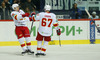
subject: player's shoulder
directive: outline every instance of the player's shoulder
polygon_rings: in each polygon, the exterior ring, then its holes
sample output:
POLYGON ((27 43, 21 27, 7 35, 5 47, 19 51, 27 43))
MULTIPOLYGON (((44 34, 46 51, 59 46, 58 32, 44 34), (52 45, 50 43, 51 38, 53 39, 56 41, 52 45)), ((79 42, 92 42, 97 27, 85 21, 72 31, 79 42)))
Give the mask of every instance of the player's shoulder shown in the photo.
POLYGON ((54 14, 53 12, 49 12, 49 13, 54 14))
POLYGON ((98 15, 95 16, 100 17, 98 15))
POLYGON ((38 14, 44 14, 46 12, 41 12, 38 14))
POLYGON ((15 11, 12 11, 11 14, 11 16, 15 15, 19 12, 15 11))
POLYGON ((17 11, 12 11, 11 14, 15 14, 16 12, 17 11))
POLYGON ((99 18, 98 14, 97 16, 96 14, 96 18, 99 18))
POLYGON ((51 15, 56 16, 54 13, 50 13, 51 15))
POLYGON ((11 14, 12 17, 15 13, 15 11, 12 11, 11 14))
POLYGON ((21 12, 25 12, 21 9, 19 11, 21 12))
POLYGON ((52 13, 50 13, 54 15, 56 14, 52 13))
POLYGON ((41 12, 36 15, 38 16, 45 14, 43 13, 45 12, 41 12))

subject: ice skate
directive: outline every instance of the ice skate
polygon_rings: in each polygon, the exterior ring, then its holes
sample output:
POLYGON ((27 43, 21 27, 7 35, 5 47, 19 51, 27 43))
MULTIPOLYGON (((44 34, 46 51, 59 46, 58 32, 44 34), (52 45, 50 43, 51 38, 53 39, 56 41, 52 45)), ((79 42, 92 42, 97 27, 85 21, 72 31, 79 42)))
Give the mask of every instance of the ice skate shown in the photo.
POLYGON ((27 50, 21 53, 23 57, 28 51, 29 50, 27 50))
POLYGON ((37 58, 38 57, 42 54, 40 53, 37 53, 35 54, 37 58))
POLYGON ((34 51, 28 50, 27 49, 27 53, 30 55, 34 54, 34 51))
POLYGON ((44 53, 40 53, 41 56, 46 56, 46 54, 44 53))

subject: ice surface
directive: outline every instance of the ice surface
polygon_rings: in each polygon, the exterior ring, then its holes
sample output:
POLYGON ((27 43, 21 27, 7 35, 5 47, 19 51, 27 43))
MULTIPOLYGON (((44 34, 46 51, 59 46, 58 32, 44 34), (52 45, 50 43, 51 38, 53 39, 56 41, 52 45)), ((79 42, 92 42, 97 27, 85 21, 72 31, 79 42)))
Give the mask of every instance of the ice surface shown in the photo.
MULTIPOLYGON (((34 55, 28 55, 22 56, 21 54, 22 50, 20 46, 1 46, 0 49, 0 60, 100 60, 100 44, 85 44, 87 45, 83 44, 85 45, 62 45, 61 47, 58 45, 51 45, 47 46, 47 50, 46 54, 48 55, 44 56, 37 57, 34 55)), ((32 50, 34 50, 36 54, 36 47, 37 46, 32 46, 32 50)))

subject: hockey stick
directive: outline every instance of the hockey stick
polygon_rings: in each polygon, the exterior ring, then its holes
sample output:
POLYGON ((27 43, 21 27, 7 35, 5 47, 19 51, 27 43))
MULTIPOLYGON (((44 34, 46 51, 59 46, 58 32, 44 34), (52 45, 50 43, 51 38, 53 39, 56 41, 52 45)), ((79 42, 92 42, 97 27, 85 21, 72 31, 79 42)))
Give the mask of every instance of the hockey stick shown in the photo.
MULTIPOLYGON (((60 36, 59 34, 59 44, 61 48, 61 43, 60 36)), ((59 29, 58 32, 60 32, 59 29)))
MULTIPOLYGON (((93 19, 87 9, 85 9, 86 12, 93 22, 93 19)), ((97 30, 99 30, 96 24, 94 23, 95 26, 97 30)))
MULTIPOLYGON (((59 34, 59 45, 61 48, 61 43, 60 36, 59 34)), ((57 27, 58 29, 60 28, 58 27, 57 27)), ((58 32, 60 32, 59 29, 58 32)))
POLYGON ((60 36, 59 34, 59 44, 61 48, 61 43, 60 36))
POLYGON ((30 36, 32 32, 33 22, 34 22, 33 20, 31 25, 30 36))

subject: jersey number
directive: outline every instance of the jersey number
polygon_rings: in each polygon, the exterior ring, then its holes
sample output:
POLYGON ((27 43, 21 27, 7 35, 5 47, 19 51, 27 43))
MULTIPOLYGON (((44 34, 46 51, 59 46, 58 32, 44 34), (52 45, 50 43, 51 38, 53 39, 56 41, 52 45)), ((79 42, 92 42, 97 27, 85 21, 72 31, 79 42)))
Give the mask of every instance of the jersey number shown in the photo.
POLYGON ((41 25, 44 27, 45 27, 47 23, 46 22, 47 20, 49 22, 50 21, 49 25, 47 26, 50 27, 51 27, 52 19, 48 19, 48 20, 45 18, 43 18, 42 21, 41 25))

